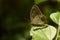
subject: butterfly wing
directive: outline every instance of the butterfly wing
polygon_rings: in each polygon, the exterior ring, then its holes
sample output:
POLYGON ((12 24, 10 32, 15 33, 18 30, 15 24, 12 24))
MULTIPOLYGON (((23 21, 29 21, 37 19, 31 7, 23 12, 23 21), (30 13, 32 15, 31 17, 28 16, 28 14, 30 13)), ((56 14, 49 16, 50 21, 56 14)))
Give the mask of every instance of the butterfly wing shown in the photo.
POLYGON ((45 17, 41 12, 38 6, 37 5, 33 5, 30 12, 30 16, 31 24, 34 25, 44 25, 45 24, 44 20, 47 19, 45 17), (43 20, 42 21, 42 19, 43 19, 43 20))

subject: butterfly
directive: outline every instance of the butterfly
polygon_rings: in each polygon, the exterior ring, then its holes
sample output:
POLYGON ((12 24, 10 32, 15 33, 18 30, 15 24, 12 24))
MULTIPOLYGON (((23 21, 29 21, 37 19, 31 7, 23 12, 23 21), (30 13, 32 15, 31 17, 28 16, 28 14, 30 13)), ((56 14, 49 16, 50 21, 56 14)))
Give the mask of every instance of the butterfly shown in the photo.
POLYGON ((43 26, 47 25, 47 23, 46 16, 42 14, 41 10, 40 9, 37 5, 33 5, 30 12, 30 19, 31 25, 36 26, 43 26))

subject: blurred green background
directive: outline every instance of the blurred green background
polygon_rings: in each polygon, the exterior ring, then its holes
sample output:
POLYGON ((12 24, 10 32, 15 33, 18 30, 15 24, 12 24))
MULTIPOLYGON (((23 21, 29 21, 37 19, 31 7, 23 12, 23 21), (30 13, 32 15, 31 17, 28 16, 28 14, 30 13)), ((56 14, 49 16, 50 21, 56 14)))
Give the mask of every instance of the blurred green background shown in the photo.
POLYGON ((51 24, 51 21, 49 17, 50 13, 58 11, 60 11, 60 1, 58 0, 53 1, 51 0, 0 0, 0 36, 1 34, 0 40, 29 40, 30 38, 29 31, 31 27, 30 22, 30 17, 29 13, 30 15, 30 10, 33 5, 36 4, 39 6, 43 14, 47 16, 47 21, 48 19, 49 24, 51 24))
POLYGON ((28 20, 27 22, 27 18, 29 21, 29 16, 30 10, 33 4, 33 0, 0 0, 0 37, 1 35, 0 40, 28 40, 29 37, 27 36, 29 36, 30 24, 28 20))

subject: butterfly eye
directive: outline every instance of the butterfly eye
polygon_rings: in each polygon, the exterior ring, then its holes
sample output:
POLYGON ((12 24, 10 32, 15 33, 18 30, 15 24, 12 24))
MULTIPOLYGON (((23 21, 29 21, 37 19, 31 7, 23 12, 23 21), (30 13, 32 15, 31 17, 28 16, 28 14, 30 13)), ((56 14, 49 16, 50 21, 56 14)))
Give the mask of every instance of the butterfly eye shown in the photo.
POLYGON ((47 23, 46 16, 42 16, 41 19, 43 22, 47 23))
POLYGON ((43 14, 43 16, 41 16, 41 20, 44 21, 46 20, 46 18, 43 14))
POLYGON ((44 21, 45 20, 44 17, 41 17, 41 20, 44 21))

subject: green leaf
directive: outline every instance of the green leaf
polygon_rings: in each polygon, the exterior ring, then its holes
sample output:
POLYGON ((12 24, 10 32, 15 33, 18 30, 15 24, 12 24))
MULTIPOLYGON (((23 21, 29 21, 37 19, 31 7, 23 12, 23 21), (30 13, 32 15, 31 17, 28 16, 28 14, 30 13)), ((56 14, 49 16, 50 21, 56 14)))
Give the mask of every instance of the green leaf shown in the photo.
POLYGON ((34 3, 37 4, 47 1, 48 0, 34 0, 34 3))
POLYGON ((31 37, 32 35, 32 40, 52 40, 56 34, 56 30, 57 31, 55 27, 49 25, 48 27, 44 28, 41 29, 42 28, 38 27, 32 27, 30 33, 31 37), (38 30, 35 30, 36 29, 38 30), (39 29, 39 28, 40 28, 40 29, 39 29))
POLYGON ((56 1, 60 3, 60 0, 56 0, 56 1))
POLYGON ((50 16, 50 17, 53 21, 54 22, 59 25, 60 25, 60 12, 55 12, 57 13, 52 13, 50 16))

